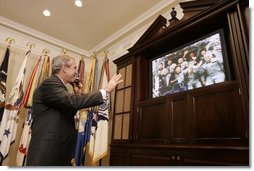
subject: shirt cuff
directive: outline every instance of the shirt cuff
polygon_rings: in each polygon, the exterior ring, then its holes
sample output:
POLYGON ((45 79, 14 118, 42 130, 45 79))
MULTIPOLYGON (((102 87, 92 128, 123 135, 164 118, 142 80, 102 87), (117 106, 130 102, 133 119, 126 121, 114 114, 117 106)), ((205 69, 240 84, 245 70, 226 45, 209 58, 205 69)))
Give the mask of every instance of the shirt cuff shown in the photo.
POLYGON ((105 89, 100 89, 99 91, 101 92, 103 100, 106 100, 107 98, 107 94, 105 89))

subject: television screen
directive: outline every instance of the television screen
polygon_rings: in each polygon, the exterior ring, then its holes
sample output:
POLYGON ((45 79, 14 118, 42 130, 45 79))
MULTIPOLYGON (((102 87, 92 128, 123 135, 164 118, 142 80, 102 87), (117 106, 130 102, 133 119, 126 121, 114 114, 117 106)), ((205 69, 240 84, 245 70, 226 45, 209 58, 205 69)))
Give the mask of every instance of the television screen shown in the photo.
POLYGON ((179 92, 207 86, 223 82, 227 79, 226 78, 224 67, 225 46, 223 38, 223 33, 221 29, 208 35, 183 46, 161 56, 155 58, 151 60, 151 64, 152 76, 151 80, 152 84, 152 96, 153 98, 179 92))

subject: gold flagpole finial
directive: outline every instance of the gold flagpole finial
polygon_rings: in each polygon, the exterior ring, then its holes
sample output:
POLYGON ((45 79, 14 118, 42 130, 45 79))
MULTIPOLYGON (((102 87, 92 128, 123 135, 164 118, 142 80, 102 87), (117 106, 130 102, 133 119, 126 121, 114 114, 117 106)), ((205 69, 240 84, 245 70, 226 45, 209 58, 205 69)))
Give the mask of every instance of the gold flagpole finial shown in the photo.
POLYGON ((80 58, 82 61, 85 61, 85 55, 81 55, 80 58))
POLYGON ((15 39, 10 37, 8 37, 7 39, 6 37, 6 42, 10 45, 15 43, 15 39))
POLYGON ((25 45, 31 50, 33 48, 35 48, 35 44, 31 42, 29 42, 25 45))
POLYGON ((97 58, 97 53, 98 55, 97 51, 94 51, 93 54, 94 54, 94 58, 97 58))
POLYGON ((105 57, 107 60, 108 56, 109 51, 107 50, 104 51, 105 57))
POLYGON ((49 53, 50 55, 50 50, 46 49, 43 49, 43 52, 44 56, 48 56, 49 53))
POLYGON ((67 55, 68 54, 68 50, 64 48, 63 48, 61 52, 63 55, 67 55))

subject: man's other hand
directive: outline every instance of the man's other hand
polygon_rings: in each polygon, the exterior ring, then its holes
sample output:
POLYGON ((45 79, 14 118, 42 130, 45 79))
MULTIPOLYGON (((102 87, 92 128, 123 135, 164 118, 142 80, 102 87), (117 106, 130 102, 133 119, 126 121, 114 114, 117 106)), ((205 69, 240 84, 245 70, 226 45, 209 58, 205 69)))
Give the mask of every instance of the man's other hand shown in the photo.
POLYGON ((123 81, 121 78, 123 76, 120 74, 115 75, 117 74, 115 74, 108 83, 105 87, 106 88, 104 88, 107 94, 109 94, 115 89, 116 85, 123 81))

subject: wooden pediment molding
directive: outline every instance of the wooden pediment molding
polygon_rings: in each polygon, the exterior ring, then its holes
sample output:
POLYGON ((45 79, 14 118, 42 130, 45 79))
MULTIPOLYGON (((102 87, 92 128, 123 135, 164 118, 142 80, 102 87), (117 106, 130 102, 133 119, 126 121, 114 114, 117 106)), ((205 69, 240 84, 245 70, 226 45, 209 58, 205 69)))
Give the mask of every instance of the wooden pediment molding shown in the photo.
POLYGON ((189 1, 181 3, 179 3, 182 9, 183 9, 184 17, 180 20, 183 21, 188 20, 190 18, 194 16, 203 11, 207 10, 207 9, 215 4, 221 0, 197 0, 195 1, 189 1))
MULTIPOLYGON (((205 0, 207 1, 201 0, 196 0, 194 1, 189 1, 180 3, 181 8, 183 9, 184 16, 180 21, 176 18, 172 21, 173 16, 168 22, 166 18, 161 15, 160 14, 157 18, 145 32, 140 38, 129 50, 129 52, 132 52, 138 49, 144 45, 159 37, 170 30, 172 30, 180 24, 189 19, 206 10, 210 7, 222 0, 205 0)), ((171 16, 172 16, 174 9, 173 7, 171 11, 169 8, 169 12, 171 12, 171 16)))
POLYGON ((164 17, 160 15, 157 18, 145 32, 140 38, 133 46, 131 49, 128 50, 135 49, 139 47, 145 42, 149 40, 150 40, 157 35, 159 35, 163 30, 166 27, 167 21, 168 20, 164 17))

